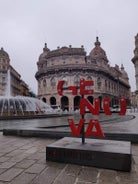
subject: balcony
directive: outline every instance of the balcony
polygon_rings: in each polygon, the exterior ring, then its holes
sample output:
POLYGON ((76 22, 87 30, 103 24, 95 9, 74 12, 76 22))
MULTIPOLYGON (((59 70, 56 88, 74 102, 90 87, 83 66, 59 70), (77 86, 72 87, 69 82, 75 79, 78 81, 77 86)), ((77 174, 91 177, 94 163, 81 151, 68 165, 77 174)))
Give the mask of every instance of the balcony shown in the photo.
POLYGON ((36 78, 42 75, 44 75, 52 73, 66 71, 79 70, 84 71, 82 70, 87 71, 85 70, 90 71, 100 71, 106 73, 110 75, 113 75, 111 71, 104 68, 98 66, 94 64, 90 64, 84 63, 86 64, 74 64, 58 65, 54 65, 49 67, 43 68, 36 73, 36 78))

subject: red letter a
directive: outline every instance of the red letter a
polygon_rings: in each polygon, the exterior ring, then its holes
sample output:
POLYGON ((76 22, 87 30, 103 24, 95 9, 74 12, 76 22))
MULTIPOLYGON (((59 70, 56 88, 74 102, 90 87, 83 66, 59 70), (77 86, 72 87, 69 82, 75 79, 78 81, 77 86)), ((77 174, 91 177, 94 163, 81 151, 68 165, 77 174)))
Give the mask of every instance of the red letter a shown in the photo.
POLYGON ((90 121, 87 128, 85 135, 88 136, 95 136, 104 137, 104 133, 102 131, 100 124, 98 120, 90 120, 90 121), (93 130, 94 129, 96 130, 93 130))
POLYGON ((70 128, 71 130, 73 135, 75 136, 79 136, 82 129, 82 127, 85 121, 85 119, 80 119, 78 126, 78 129, 75 124, 74 119, 68 119, 68 124, 69 122, 70 128))

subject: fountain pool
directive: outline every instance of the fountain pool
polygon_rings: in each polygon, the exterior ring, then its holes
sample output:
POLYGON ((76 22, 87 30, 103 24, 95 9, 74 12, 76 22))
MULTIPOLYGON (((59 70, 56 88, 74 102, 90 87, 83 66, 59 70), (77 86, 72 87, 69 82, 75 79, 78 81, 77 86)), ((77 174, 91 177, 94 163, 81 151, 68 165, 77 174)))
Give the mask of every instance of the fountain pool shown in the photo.
POLYGON ((6 86, 5 95, 4 96, 0 96, 0 118, 2 117, 15 116, 27 116, 32 115, 43 114, 52 113, 52 108, 47 104, 36 98, 27 96, 12 96, 11 87, 11 83, 10 70, 8 70, 7 73, 7 82, 6 86))
POLYGON ((47 104, 36 98, 31 97, 17 96, 14 97, 12 96, 5 97, 7 96, 1 96, 0 99, 0 116, 10 116, 15 115, 13 116, 20 115, 30 115, 44 113, 42 114, 50 113, 52 112, 52 108, 47 104))

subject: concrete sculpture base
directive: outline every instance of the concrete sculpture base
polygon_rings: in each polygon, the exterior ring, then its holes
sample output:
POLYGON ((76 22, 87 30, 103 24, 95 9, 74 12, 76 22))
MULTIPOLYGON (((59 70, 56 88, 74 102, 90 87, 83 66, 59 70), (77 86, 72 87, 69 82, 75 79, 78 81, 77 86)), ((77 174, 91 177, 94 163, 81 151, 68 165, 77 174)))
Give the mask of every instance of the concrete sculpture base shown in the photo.
POLYGON ((126 141, 116 141, 110 140, 90 139, 86 139, 86 143, 84 144, 81 143, 81 138, 76 138, 66 137, 59 140, 54 143, 47 146, 46 149, 46 159, 47 161, 51 161, 76 164, 87 166, 90 166, 102 168, 124 171, 130 171, 131 169, 131 143, 126 141))

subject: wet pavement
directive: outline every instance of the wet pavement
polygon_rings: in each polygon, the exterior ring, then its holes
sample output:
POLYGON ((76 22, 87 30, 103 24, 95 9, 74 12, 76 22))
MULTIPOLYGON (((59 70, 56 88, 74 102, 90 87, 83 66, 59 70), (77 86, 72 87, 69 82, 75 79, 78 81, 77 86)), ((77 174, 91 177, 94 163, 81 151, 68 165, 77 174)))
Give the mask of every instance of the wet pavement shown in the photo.
MULTIPOLYGON (((0 132, 0 184, 6 184, 4 183, 11 184, 94 184, 92 183, 99 184, 127 184, 129 183, 134 184, 138 184, 138 144, 132 144, 132 167, 131 172, 123 172, 112 170, 103 169, 91 167, 60 163, 46 161, 46 146, 56 141, 58 139, 41 138, 37 137, 31 137, 9 136, 3 136, 3 132, 0 132)), ((133 133, 138 134, 138 113, 134 113, 136 118, 123 122, 121 121, 117 123, 113 122, 102 124, 102 128, 106 131, 111 132, 129 132, 133 133)), ((68 127, 60 127, 60 131, 64 131, 68 127)))
MULTIPOLYGON (((78 123, 81 117, 79 113, 77 113, 75 114, 70 116, 66 116, 66 114, 62 117, 44 118, 30 119, 16 119, 0 120, 0 130, 2 130, 5 128, 21 128, 25 127, 27 129, 36 128, 48 128, 52 127, 54 128, 58 128, 62 130, 61 128, 65 128, 68 129, 69 132, 70 130, 68 126, 68 118, 74 118, 76 124, 77 123, 78 123)), ((123 116, 119 116, 118 113, 115 113, 109 116, 108 116, 103 113, 102 113, 98 116, 94 116, 89 113, 87 113, 85 117, 87 123, 89 120, 90 119, 98 119, 102 126, 103 125, 107 124, 106 125, 115 123, 115 124, 120 122, 121 124, 125 121, 127 121, 133 119, 133 114, 131 113, 128 114, 130 115, 123 116)))
POLYGON ((94 184, 92 183, 99 184, 127 184, 129 183, 134 184, 138 184, 138 144, 132 144, 132 167, 131 172, 121 172, 113 170, 101 169, 92 167, 82 166, 71 164, 66 164, 46 161, 46 146, 56 141, 57 140, 45 138, 32 138, 9 136, 4 136, 0 132, 0 184, 59 184, 94 184))
MULTIPOLYGON (((77 114, 77 115, 69 117, 50 118, 42 119, 26 120, 22 120, 16 121, 18 120, 12 120, 11 123, 9 121, 9 127, 3 123, 3 127, 5 127, 3 131, 4 135, 13 135, 41 137, 56 138, 68 137, 72 136, 72 134, 70 128, 68 124, 68 118, 74 118, 76 124, 79 124, 78 123, 81 118, 79 114, 77 114)), ((105 135, 105 139, 121 140, 130 141, 134 143, 138 143, 138 122, 137 124, 138 118, 138 114, 137 112, 133 113, 129 112, 124 116, 121 116, 116 113, 115 113, 110 116, 104 115, 103 113, 98 116, 93 116, 89 114, 86 115, 85 129, 90 119, 98 119, 101 125, 101 127, 105 135)), ((96 138, 94 137, 92 136, 92 138, 96 138)), ((6 120, 5 123, 7 123, 6 120)))

